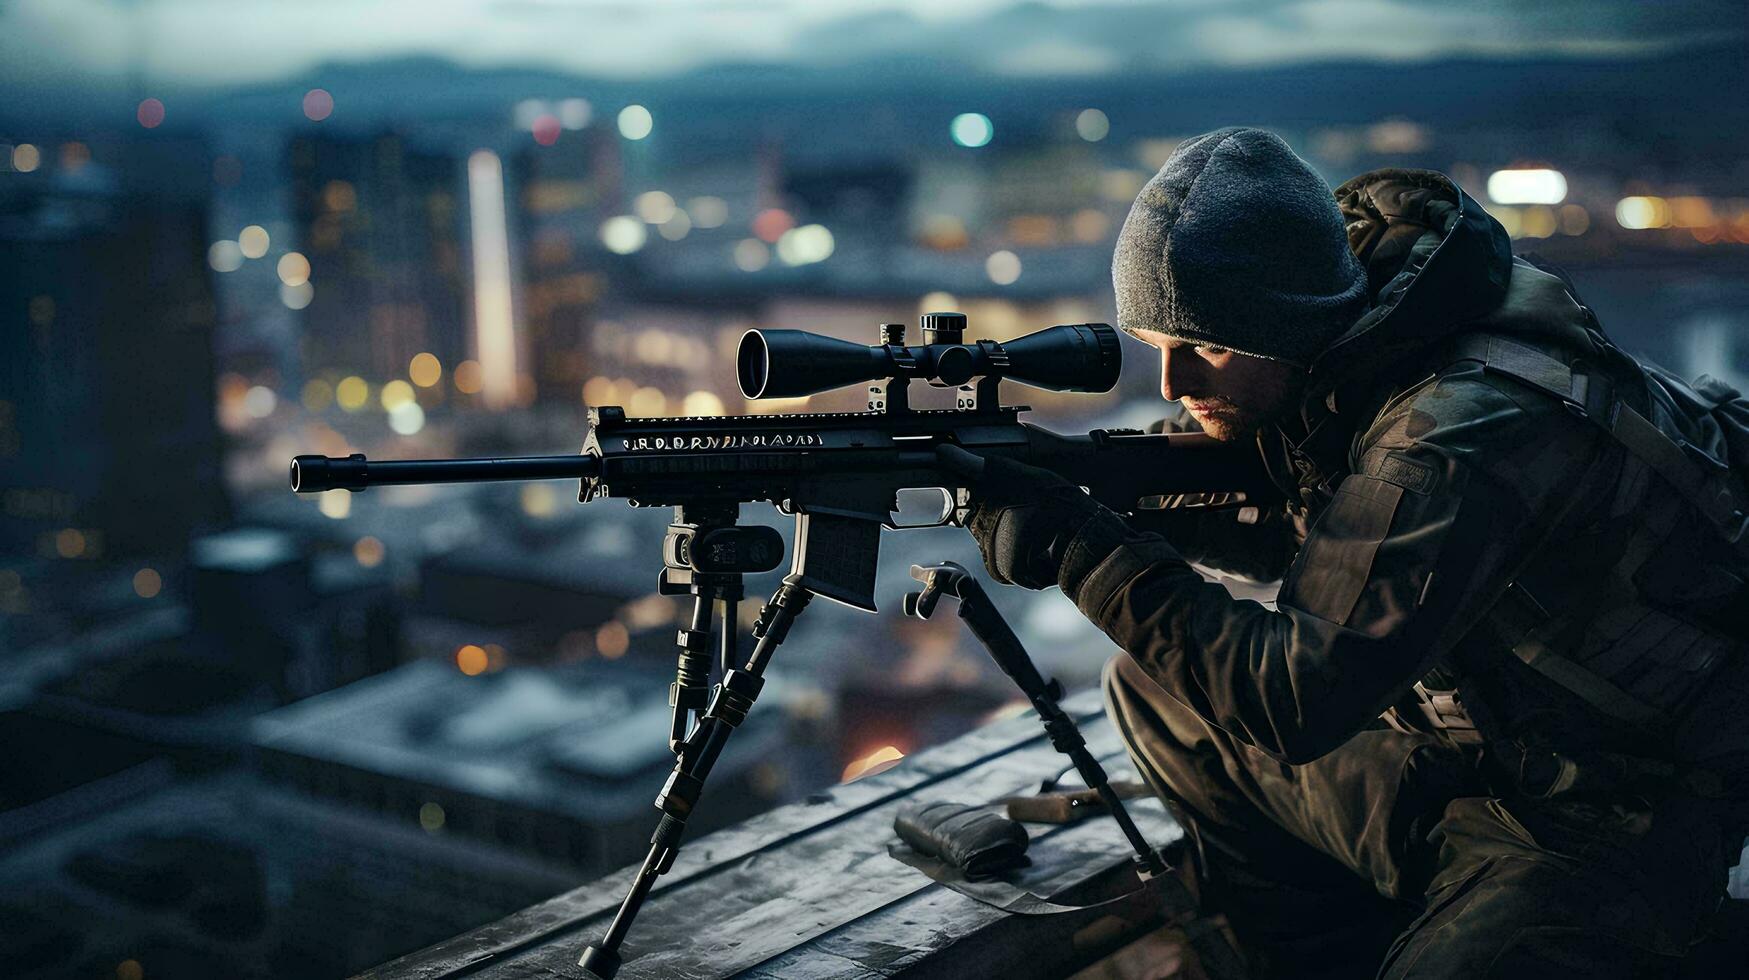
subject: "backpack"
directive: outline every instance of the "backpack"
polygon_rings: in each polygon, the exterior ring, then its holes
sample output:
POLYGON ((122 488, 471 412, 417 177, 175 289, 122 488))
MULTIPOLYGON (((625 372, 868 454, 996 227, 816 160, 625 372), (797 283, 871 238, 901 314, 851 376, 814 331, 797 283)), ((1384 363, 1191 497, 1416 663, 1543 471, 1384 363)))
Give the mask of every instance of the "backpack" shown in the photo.
MULTIPOLYGON (((1634 529, 1618 560, 1582 598, 1545 604, 1520 579, 1542 549, 1535 548, 1484 618, 1515 658, 1601 714, 1644 733, 1674 765, 1673 774, 1704 795, 1742 795, 1741 776, 1711 772, 1693 757, 1720 692, 1714 690, 1729 666, 1743 677, 1749 645, 1749 458, 1749 400, 1729 385, 1704 375, 1692 382, 1625 354, 1609 340, 1586 308, 1588 350, 1572 362, 1511 337, 1483 332, 1458 338, 1455 354, 1554 397, 1626 450, 1628 473, 1622 484, 1643 488, 1619 501, 1618 515, 1635 514, 1634 529), (1696 616, 1701 605, 1722 616, 1696 616), (1681 575, 1650 574, 1679 566, 1681 575)), ((1424 715, 1452 735, 1477 735, 1451 692, 1416 687, 1424 715)))

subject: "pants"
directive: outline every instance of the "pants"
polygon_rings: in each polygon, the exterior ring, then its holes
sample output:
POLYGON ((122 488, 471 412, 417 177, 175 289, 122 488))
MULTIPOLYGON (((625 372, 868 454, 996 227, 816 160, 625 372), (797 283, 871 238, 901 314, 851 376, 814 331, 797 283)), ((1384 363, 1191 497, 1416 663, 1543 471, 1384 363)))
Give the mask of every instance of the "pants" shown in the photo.
POLYGON ((1702 801, 1680 799, 1614 804, 1508 804, 1489 794, 1472 755, 1429 737, 1371 728, 1313 763, 1289 767, 1213 728, 1155 684, 1126 653, 1108 663, 1104 678, 1107 708, 1139 770, 1197 838, 1208 905, 1226 914, 1259 977, 1506 978, 1573 976, 1612 978, 1673 976, 1717 909, 1733 859, 1717 817, 1702 801))

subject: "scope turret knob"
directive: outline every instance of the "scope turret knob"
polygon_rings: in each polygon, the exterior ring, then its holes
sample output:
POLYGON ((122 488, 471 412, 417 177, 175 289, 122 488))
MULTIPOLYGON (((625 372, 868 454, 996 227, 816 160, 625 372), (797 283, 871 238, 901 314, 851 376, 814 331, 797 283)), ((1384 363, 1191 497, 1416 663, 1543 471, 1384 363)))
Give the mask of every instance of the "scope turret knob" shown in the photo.
POLYGON ((963 313, 951 312, 934 312, 924 314, 921 319, 923 341, 926 345, 941 344, 957 344, 962 342, 968 318, 963 313))
POLYGON ((966 346, 951 346, 944 349, 937 349, 934 365, 938 385, 956 387, 965 384, 971 379, 975 370, 975 357, 966 346))
POLYGON ((882 323, 879 329, 879 343, 884 346, 903 346, 905 342, 906 324, 902 323, 882 323))

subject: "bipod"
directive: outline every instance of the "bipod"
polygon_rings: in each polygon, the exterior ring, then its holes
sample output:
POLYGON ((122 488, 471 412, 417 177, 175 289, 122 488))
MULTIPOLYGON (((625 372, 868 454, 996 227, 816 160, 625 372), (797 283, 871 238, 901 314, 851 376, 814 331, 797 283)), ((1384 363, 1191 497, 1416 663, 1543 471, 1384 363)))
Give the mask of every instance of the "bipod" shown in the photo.
POLYGON ((1058 682, 1045 680, 1016 636, 976 579, 960 564, 948 561, 926 566, 912 565, 910 575, 925 585, 923 591, 905 596, 905 614, 928 619, 943 593, 959 599, 959 614, 999 667, 1015 682, 1036 709, 1054 748, 1068 758, 1090 788, 1096 792, 1136 852, 1135 862, 1138 878, 1144 882, 1171 869, 1165 860, 1140 832, 1096 758, 1090 753, 1076 724, 1058 705, 1063 693, 1058 682))
POLYGON ((1018 686, 1033 705, 1055 749, 1067 756, 1090 788, 1096 792, 1136 852, 1131 861, 1142 887, 1154 887, 1173 921, 1182 928, 1209 978, 1241 980, 1247 975, 1242 959, 1211 921, 1202 917, 1195 896, 1159 851, 1146 841, 1097 760, 1088 750, 1078 727, 1059 705, 1063 690, 1055 680, 1046 681, 980 584, 962 565, 946 561, 927 566, 912 565, 910 575, 925 584, 922 591, 905 596, 905 614, 928 619, 943 594, 959 598, 959 614, 999 666, 1018 686))
POLYGON ((677 763, 654 803, 663 814, 651 839, 651 848, 601 942, 587 947, 578 964, 602 980, 612 980, 622 963, 620 948, 631 925, 658 878, 673 866, 689 819, 710 772, 735 728, 744 721, 763 686, 763 672, 793 623, 814 595, 791 573, 764 606, 752 631, 756 643, 744 666, 736 667, 736 618, 744 574, 772 570, 783 560, 782 536, 772 527, 736 527, 738 504, 723 505, 685 505, 676 508, 676 519, 664 541, 664 569, 657 590, 663 594, 692 594, 695 600, 688 626, 679 631, 677 679, 670 689, 672 711, 670 741, 677 763), (719 681, 708 689, 714 605, 721 618, 719 681))
POLYGON ((717 676, 729 672, 735 661, 738 606, 744 595, 743 575, 775 569, 782 560, 784 547, 781 534, 771 527, 738 527, 739 504, 733 503, 679 505, 663 541, 663 568, 656 587, 660 595, 692 595, 693 603, 687 626, 677 632, 678 661, 676 681, 671 685, 669 701, 672 711, 669 741, 670 750, 678 753, 690 727, 698 721, 708 704, 712 666, 712 611, 726 625, 717 636, 717 676))

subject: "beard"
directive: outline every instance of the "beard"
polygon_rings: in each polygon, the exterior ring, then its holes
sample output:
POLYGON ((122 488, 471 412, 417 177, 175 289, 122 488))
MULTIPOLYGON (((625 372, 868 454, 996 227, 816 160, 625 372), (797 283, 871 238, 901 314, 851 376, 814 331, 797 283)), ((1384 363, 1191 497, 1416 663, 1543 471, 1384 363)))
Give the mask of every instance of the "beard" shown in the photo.
POLYGON ((1198 423, 1204 433, 1221 442, 1235 442, 1251 438, 1261 426, 1256 413, 1226 397, 1186 399, 1185 408, 1198 423))

